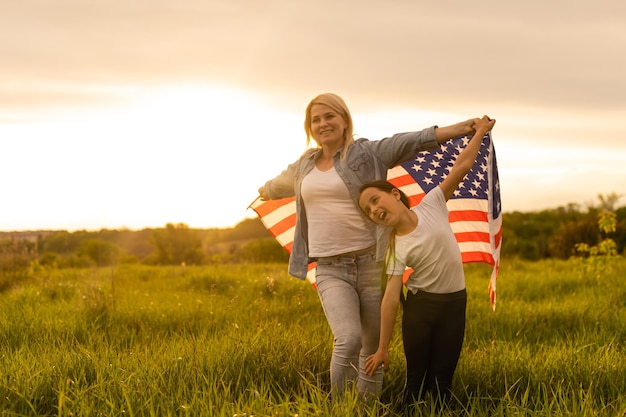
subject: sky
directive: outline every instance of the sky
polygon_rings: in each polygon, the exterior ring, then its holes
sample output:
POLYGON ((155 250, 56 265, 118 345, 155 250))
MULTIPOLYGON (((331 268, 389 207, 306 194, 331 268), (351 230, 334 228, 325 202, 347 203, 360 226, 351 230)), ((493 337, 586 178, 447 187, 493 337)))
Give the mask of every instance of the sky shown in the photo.
MULTIPOLYGON (((278 174, 305 150, 304 108, 318 93, 333 92, 343 97, 352 112, 356 135, 373 140, 434 125, 442 126, 486 114, 498 121, 492 133, 497 155, 503 212, 544 210, 577 203, 582 208, 598 203, 600 194, 626 194, 626 4, 623 0, 593 1, 565 0, 510 2, 498 0, 455 1, 287 0, 7 0, 0 2, 0 176, 1 182, 0 231, 133 229, 162 227, 167 223, 184 223, 193 228, 231 227, 255 214, 246 208, 257 196, 257 188, 278 174)), ((626 205, 626 195, 617 204, 626 205)))

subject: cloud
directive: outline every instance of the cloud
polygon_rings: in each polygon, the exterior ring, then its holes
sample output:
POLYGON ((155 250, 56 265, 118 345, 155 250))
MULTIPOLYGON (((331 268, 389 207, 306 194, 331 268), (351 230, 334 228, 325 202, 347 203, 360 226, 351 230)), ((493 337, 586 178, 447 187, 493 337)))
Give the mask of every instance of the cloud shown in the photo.
MULTIPOLYGON (((602 191, 616 191, 624 176, 619 159, 626 159, 626 77, 626 32, 623 24, 626 2, 613 0, 599 2, 530 0, 525 2, 428 0, 365 1, 224 0, 116 0, 91 2, 80 0, 22 0, 2 3, 0 14, 0 57, 0 141, 12 137, 23 142, 15 153, 31 152, 30 160, 38 159, 37 168, 54 170, 46 165, 54 155, 62 182, 73 176, 72 165, 86 172, 97 167, 108 175, 96 179, 100 188, 120 186, 108 196, 115 207, 98 216, 121 218, 129 211, 117 204, 116 195, 124 201, 158 193, 152 182, 144 181, 141 194, 123 184, 140 164, 155 180, 172 186, 190 197, 199 178, 215 182, 210 170, 225 159, 207 154, 245 147, 244 163, 261 183, 297 157, 303 148, 302 112, 310 97, 330 90, 343 96, 358 119, 355 131, 372 140, 399 131, 452 122, 486 113, 497 118, 495 137, 507 206, 512 208, 514 199, 547 208, 602 191), (254 98, 254 108, 247 108, 248 99, 232 102, 204 101, 215 89, 244 90, 254 98), (169 177, 154 160, 146 160, 146 145, 160 161, 172 157, 188 163, 169 177), (173 86, 187 94, 195 89, 206 97, 174 96, 164 91, 173 86), (520 149, 542 156, 532 161, 520 149), (534 189, 524 178, 543 186, 534 189), (570 189, 568 179, 579 184, 570 189), (272 154, 280 147, 285 155, 272 154)), ((231 197, 232 189, 212 184, 216 193, 244 208, 259 184, 254 183, 231 197)), ((210 196, 193 202, 179 196, 177 209, 162 207, 172 216, 186 206, 211 206, 210 196)), ((36 189, 41 175, 31 171, 25 189, 36 189)), ((206 210, 193 219, 210 217, 206 210)), ((22 184, 11 185, 17 194, 22 184)))
POLYGON ((626 13, 624 1, 603 1, 603 7, 590 3, 528 1, 516 3, 491 1, 471 2, 393 2, 381 8, 379 2, 317 2, 313 4, 283 0, 257 2, 239 1, 203 1, 99 2, 26 0, 5 5, 0 23, 12 37, 4 37, 0 49, 4 58, 0 79, 59 80, 81 83, 157 83, 165 81, 214 79, 247 87, 281 92, 343 90, 347 94, 372 101, 446 107, 451 102, 476 101, 478 97, 485 102, 536 103, 546 106, 610 108, 622 104, 626 86, 623 80, 626 63, 621 51, 626 50, 626 37, 620 17, 626 13))

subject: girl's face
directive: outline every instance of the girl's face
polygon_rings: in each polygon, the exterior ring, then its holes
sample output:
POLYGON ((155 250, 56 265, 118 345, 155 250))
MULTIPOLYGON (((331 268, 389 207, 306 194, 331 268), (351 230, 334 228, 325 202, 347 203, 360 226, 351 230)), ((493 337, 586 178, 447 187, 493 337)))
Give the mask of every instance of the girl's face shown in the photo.
POLYGON ((320 104, 314 104, 311 108, 310 112, 311 120, 311 131, 315 140, 319 146, 325 145, 342 146, 344 142, 344 133, 347 125, 343 118, 336 112, 326 105, 320 104))
POLYGON ((391 193, 380 190, 375 187, 370 187, 363 190, 359 197, 359 206, 368 217, 374 222, 380 225, 395 227, 398 222, 402 208, 406 208, 400 200, 400 194, 397 189, 393 189, 391 193))

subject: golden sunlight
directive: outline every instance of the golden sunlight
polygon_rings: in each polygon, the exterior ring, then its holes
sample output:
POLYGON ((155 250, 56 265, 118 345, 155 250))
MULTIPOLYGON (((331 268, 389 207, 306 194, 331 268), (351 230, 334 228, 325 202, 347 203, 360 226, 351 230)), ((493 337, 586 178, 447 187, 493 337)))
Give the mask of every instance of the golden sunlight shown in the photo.
POLYGON ((300 114, 293 114, 265 105, 254 95, 240 90, 202 85, 185 85, 164 87, 112 89, 122 97, 114 106, 109 99, 105 105, 76 107, 44 115, 47 119, 26 123, 0 125, 0 134, 5 138, 12 138, 5 149, 8 154, 23 157, 7 158, 0 171, 5 178, 15 178, 6 188, 7 195, 19 196, 0 222, 0 230, 19 230, 43 228, 79 229, 160 227, 169 222, 182 222, 194 227, 229 227, 249 216, 246 207, 257 195, 257 188, 302 153, 305 143, 300 114), (27 169, 24 157, 30 162, 27 169))

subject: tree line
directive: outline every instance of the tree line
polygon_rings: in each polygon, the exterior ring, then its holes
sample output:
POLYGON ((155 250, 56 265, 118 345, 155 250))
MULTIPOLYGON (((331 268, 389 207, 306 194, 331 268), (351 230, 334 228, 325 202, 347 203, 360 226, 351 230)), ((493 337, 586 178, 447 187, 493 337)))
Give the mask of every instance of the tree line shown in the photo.
MULTIPOLYGON (((243 220, 233 228, 219 229, 192 229, 183 223, 166 225, 162 228, 135 230, 63 231, 0 232, 0 275, 13 277, 28 273, 33 267, 54 268, 105 266, 133 263, 156 265, 198 265, 224 263, 288 262, 288 254, 269 233, 258 218, 243 220)), ((615 193, 607 196, 599 196, 600 203, 582 210, 579 205, 573 204, 558 208, 532 212, 517 212, 503 213, 503 239, 501 254, 502 259, 514 257, 526 260, 538 260, 548 258, 567 258, 576 254, 576 245, 582 243, 595 247, 605 237, 598 223, 599 215, 608 212, 614 213, 615 229, 609 237, 615 242, 617 254, 626 255, 626 207, 615 208, 615 204, 619 198, 615 193)))

